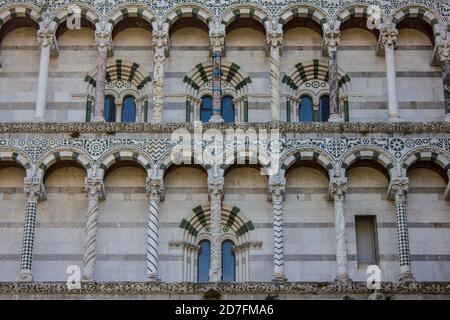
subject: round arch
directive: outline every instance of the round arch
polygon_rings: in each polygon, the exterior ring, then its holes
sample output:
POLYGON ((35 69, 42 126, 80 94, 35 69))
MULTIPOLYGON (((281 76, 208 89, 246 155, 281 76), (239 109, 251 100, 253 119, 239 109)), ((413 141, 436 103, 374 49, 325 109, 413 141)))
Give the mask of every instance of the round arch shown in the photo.
POLYGON ((151 160, 143 151, 136 148, 126 147, 118 147, 110 150, 100 157, 97 163, 97 177, 103 179, 106 172, 112 165, 121 161, 131 161, 136 163, 140 165, 147 173, 147 177, 151 177, 152 169, 151 160))
POLYGON ((171 150, 157 163, 156 167, 158 171, 160 176, 164 176, 165 173, 168 168, 173 165, 193 164, 197 164, 203 168, 206 172, 211 169, 214 162, 213 158, 208 155, 207 153, 200 149, 189 146, 184 147, 182 146, 178 146, 171 150))
POLYGON ((339 169, 338 176, 345 177, 346 171, 350 166, 358 161, 363 160, 371 160, 383 166, 387 171, 389 175, 390 180, 398 176, 398 169, 396 161, 386 152, 384 150, 372 147, 370 148, 360 147, 349 151, 344 154, 339 162, 339 169))
POLYGON ((335 164, 331 157, 323 151, 315 148, 302 148, 293 150, 286 154, 281 158, 280 165, 280 175, 284 176, 286 171, 294 164, 299 161, 311 161, 321 166, 327 173, 330 180, 335 174, 335 164))
POLYGON ((402 7, 393 12, 390 17, 392 22, 396 25, 409 18, 417 18, 422 20, 431 26, 433 30, 435 39, 443 33, 443 23, 439 15, 432 9, 424 5, 415 4, 411 4, 402 7))
POLYGON ((418 162, 429 162, 434 163, 443 169, 447 174, 450 180, 450 158, 441 151, 435 149, 427 148, 425 149, 419 149, 413 150, 408 153, 404 156, 400 162, 400 176, 406 176, 408 169, 413 165, 418 162))
POLYGON ((185 17, 189 17, 196 18, 203 22, 209 29, 209 25, 213 20, 214 14, 207 8, 201 5, 197 4, 181 4, 175 6, 164 15, 162 19, 163 26, 162 29, 163 31, 168 33, 172 25, 178 20, 185 17))
POLYGON ((81 10, 80 15, 81 19, 83 19, 91 23, 94 27, 99 21, 99 13, 92 7, 86 4, 82 4, 76 3, 78 4, 68 4, 61 7, 55 12, 52 19, 55 23, 55 32, 60 27, 62 23, 66 22, 69 16, 69 8, 78 8, 81 10))
POLYGON ((323 29, 324 25, 328 23, 330 19, 326 12, 316 6, 304 4, 291 4, 281 11, 278 17, 278 22, 283 26, 291 20, 298 17, 303 18, 307 18, 311 19, 319 25, 323 29))
POLYGON ((0 162, 6 161, 10 162, 14 162, 20 165, 26 172, 26 177, 31 179, 33 171, 32 162, 30 158, 22 151, 18 149, 7 147, 9 148, 0 148, 0 162))
POLYGON ((29 18, 38 24, 42 21, 42 19, 39 8, 33 5, 27 4, 19 4, 15 3, 15 4, 8 5, 0 10, 0 28, 7 22, 12 19, 19 17, 24 17, 29 18))
POLYGON ((52 150, 43 155, 37 162, 36 167, 36 176, 42 183, 47 169, 57 162, 62 161, 74 161, 82 166, 86 170, 87 177, 91 177, 93 174, 93 162, 89 156, 83 151, 77 149, 69 148, 62 148, 52 150))
POLYGON ((270 14, 263 8, 257 5, 249 3, 245 5, 237 5, 227 9, 221 14, 220 19, 221 23, 225 26, 225 29, 233 22, 240 18, 246 18, 253 19, 258 22, 264 27, 266 34, 269 28, 270 18, 270 14))
POLYGON ((131 17, 140 18, 146 21, 151 25, 153 30, 157 29, 157 16, 153 10, 147 6, 143 4, 133 4, 127 3, 117 7, 107 15, 108 22, 112 25, 112 30, 114 30, 115 26, 120 22, 125 19, 131 17))

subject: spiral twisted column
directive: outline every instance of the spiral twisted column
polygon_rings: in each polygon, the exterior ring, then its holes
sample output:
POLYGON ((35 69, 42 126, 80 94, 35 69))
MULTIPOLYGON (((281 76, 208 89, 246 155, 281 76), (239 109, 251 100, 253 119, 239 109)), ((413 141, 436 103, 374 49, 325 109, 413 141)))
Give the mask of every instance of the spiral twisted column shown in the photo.
POLYGON ((23 233, 23 237, 21 259, 20 269, 17 281, 24 282, 28 282, 32 281, 32 272, 31 270, 32 266, 34 242, 36 217, 37 213, 37 203, 39 199, 45 199, 45 190, 42 184, 38 183, 26 178, 24 184, 24 190, 27 197, 27 205, 25 217, 25 223, 23 233))
POLYGON ((271 176, 269 179, 269 198, 272 202, 273 208, 273 242, 274 250, 273 265, 274 269, 273 274, 273 281, 287 281, 284 271, 284 253, 283 220, 283 204, 286 182, 284 176, 271 176))
POLYGON ((269 49, 270 59, 269 57, 270 65, 270 74, 271 96, 271 121, 280 121, 280 108, 281 102, 280 83, 281 79, 280 66, 281 53, 283 42, 283 34, 281 30, 273 30, 268 33, 267 38, 267 44, 269 49))
POLYGON ((82 279, 85 281, 94 281, 95 279, 94 275, 95 271, 96 251, 96 241, 98 225, 99 204, 99 200, 104 198, 104 186, 102 180, 91 178, 85 178, 85 189, 88 201, 88 209, 86 215, 85 237, 83 257, 83 274, 82 279))
POLYGON ((146 262, 147 276, 149 281, 159 281, 158 267, 159 261, 159 252, 158 248, 159 238, 159 207, 160 201, 164 199, 164 188, 162 179, 148 178, 147 181, 147 191, 149 200, 148 209, 147 237, 146 250, 146 262))

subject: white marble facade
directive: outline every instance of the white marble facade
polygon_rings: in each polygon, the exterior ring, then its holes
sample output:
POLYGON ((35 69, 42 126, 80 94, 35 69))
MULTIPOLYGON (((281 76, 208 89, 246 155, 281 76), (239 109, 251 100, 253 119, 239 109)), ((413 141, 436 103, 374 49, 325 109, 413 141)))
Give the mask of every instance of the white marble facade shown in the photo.
MULTIPOLYGON (((84 281, 109 282, 196 282, 199 242, 204 238, 211 239, 211 281, 220 281, 220 240, 233 240, 237 282, 363 282, 367 279, 366 266, 358 264, 355 216, 368 215, 376 217, 377 253, 384 282, 450 282, 450 89, 448 63, 450 48, 450 4, 445 1, 366 1, 294 1, 198 1, 187 3, 180 1, 59 1, 0 1, 0 222, 0 284, 17 281, 30 282, 66 281, 68 265, 80 265, 84 281), (221 62, 221 94, 233 96, 235 124, 245 129, 279 128, 283 136, 254 145, 261 153, 257 160, 246 154, 243 165, 218 163, 230 150, 212 156, 212 163, 187 164, 174 162, 170 154, 180 146, 170 133, 181 128, 193 134, 192 124, 200 119, 201 96, 217 93, 213 72, 217 59, 221 62), (300 97, 309 95, 317 111, 320 96, 331 95, 330 123, 299 123, 300 97), (106 94, 116 97, 116 122, 120 122, 123 98, 131 94, 137 103, 135 124, 104 123, 103 100, 106 94), (275 175, 260 174, 268 164, 264 157, 276 142, 280 144, 280 171, 275 175)), ((223 131, 234 126, 210 122, 209 127, 223 131)), ((183 158, 196 158, 203 146, 183 158)))

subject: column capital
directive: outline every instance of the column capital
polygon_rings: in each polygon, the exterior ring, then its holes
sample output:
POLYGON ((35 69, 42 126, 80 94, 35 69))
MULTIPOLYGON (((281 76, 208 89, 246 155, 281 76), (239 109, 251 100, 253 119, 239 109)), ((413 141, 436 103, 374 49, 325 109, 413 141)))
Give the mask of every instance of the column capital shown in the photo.
POLYGON ((37 203, 38 200, 43 200, 46 198, 46 194, 45 187, 42 183, 34 181, 27 179, 25 179, 24 184, 24 191, 27 197, 29 203, 30 202, 37 203))
POLYGON ((160 201, 164 200, 165 195, 165 191, 163 181, 161 178, 148 177, 146 181, 146 190, 150 200, 160 200, 160 201))
POLYGON ((154 49, 154 59, 155 63, 162 63, 168 55, 169 49, 169 37, 168 33, 163 31, 163 30, 158 29, 153 31, 152 38, 152 42, 154 49))
POLYGON ((398 29, 392 24, 383 24, 380 30, 380 43, 386 47, 391 49, 395 49, 398 38, 398 29))
POLYGON ((223 53, 224 51, 225 37, 226 32, 225 29, 225 25, 219 22, 221 21, 218 20, 214 20, 209 23, 209 35, 211 50, 213 52, 219 52, 223 53))
POLYGON ((337 52, 338 48, 340 44, 340 32, 339 25, 335 23, 329 23, 331 24, 326 24, 324 27, 323 33, 324 49, 331 53, 337 52))
POLYGON ((112 50, 113 46, 111 45, 113 44, 112 39, 112 33, 108 24, 104 23, 98 23, 96 24, 95 37, 95 44, 97 48, 98 51, 101 52, 107 53, 107 52, 112 50))
POLYGON ((330 180, 329 187, 329 197, 336 200, 337 199, 343 199, 344 196, 348 189, 347 178, 345 177, 341 177, 337 178, 333 178, 330 180))
POLYGON ((441 39, 438 45, 437 56, 440 62, 442 63, 449 60, 450 58, 450 40, 443 39, 441 39))
POLYGON ((211 197, 214 196, 221 196, 223 195, 224 179, 225 178, 218 176, 220 177, 208 177, 208 192, 211 197))
POLYGON ((97 178, 93 178, 87 177, 89 178, 85 178, 85 190, 89 199, 93 199, 96 198, 100 199, 104 199, 105 195, 105 189, 103 181, 97 178))
POLYGON ((406 201, 407 193, 409 189, 409 180, 406 176, 401 178, 395 178, 391 180, 388 193, 389 193, 389 197, 394 199, 396 203, 397 202, 402 202, 406 201))
POLYGON ((56 39, 54 30, 52 26, 47 24, 45 25, 41 25, 39 30, 37 32, 37 39, 41 49, 45 47, 49 47, 53 50, 56 46, 56 39))
POLYGON ((278 201, 283 201, 286 189, 286 180, 284 176, 278 175, 274 175, 269 177, 269 181, 268 190, 269 194, 268 195, 269 200, 273 201, 280 200, 278 201))

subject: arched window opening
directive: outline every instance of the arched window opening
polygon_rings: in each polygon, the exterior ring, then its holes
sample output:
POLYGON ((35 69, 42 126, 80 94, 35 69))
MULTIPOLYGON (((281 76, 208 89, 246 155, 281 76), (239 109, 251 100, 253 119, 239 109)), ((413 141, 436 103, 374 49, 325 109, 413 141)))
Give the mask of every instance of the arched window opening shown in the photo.
POLYGON ((233 250, 234 243, 230 240, 226 240, 222 242, 222 281, 227 282, 234 282, 235 280, 235 256, 233 250))
POLYGON ((235 118, 234 109, 233 98, 230 96, 224 96, 222 99, 221 107, 221 111, 222 117, 225 123, 233 123, 235 118))
POLYGON ((208 122, 210 119, 212 115, 212 97, 210 96, 205 96, 200 100, 202 100, 201 105, 200 114, 200 118, 201 122, 208 122))
POLYGON ((313 121, 313 103, 311 97, 307 96, 302 96, 300 100, 299 113, 299 121, 302 122, 309 122, 313 121))
POLYGON ((198 272, 197 281, 200 282, 208 282, 209 280, 210 258, 210 241, 206 240, 202 240, 199 244, 199 249, 197 263, 197 268, 198 272))
POLYGON ((136 120, 136 110, 135 97, 131 96, 126 96, 123 100, 122 113, 122 117, 121 121, 124 122, 135 122, 136 120))
POLYGON ((330 113, 330 100, 328 95, 325 95, 320 98, 319 111, 319 117, 320 117, 319 121, 326 122, 328 122, 329 117, 330 113))
POLYGON ((116 110, 115 99, 113 96, 109 95, 107 95, 106 97, 105 95, 104 106, 104 117, 106 122, 115 122, 116 120, 116 110))

